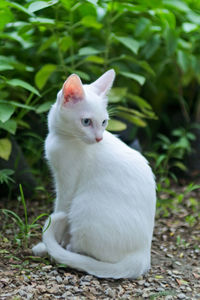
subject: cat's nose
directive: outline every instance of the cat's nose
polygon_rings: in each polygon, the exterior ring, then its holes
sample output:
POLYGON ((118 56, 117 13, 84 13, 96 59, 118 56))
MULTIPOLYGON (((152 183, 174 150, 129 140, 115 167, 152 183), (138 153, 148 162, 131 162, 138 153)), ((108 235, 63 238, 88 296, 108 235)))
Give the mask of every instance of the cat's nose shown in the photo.
POLYGON ((101 136, 100 138, 96 138, 96 142, 100 142, 103 138, 101 136))

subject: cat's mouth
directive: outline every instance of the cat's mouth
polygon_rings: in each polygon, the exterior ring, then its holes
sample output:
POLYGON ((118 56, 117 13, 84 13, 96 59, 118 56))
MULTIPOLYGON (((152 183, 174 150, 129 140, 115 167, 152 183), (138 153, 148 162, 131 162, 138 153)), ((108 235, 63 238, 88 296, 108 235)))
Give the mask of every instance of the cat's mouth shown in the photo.
POLYGON ((84 137, 83 140, 86 144, 95 144, 100 143, 103 139, 103 137, 91 139, 86 137, 84 137))

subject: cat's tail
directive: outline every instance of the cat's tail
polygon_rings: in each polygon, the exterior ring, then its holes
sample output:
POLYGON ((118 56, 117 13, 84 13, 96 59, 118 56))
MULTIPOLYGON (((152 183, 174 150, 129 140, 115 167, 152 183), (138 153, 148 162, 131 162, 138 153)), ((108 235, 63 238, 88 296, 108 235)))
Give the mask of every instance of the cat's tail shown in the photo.
POLYGON ((56 238, 56 234, 58 226, 63 228, 67 227, 66 220, 66 214, 61 212, 51 215, 51 224, 49 228, 44 232, 43 236, 43 240, 47 248, 49 255, 59 263, 65 264, 69 267, 84 271, 88 273, 97 277, 104 278, 116 278, 114 279, 123 278, 137 278, 148 270, 149 264, 146 260, 148 255, 144 255, 144 253, 140 253, 132 254, 128 256, 122 260, 116 263, 110 263, 99 261, 93 258, 66 250, 57 242, 56 238))

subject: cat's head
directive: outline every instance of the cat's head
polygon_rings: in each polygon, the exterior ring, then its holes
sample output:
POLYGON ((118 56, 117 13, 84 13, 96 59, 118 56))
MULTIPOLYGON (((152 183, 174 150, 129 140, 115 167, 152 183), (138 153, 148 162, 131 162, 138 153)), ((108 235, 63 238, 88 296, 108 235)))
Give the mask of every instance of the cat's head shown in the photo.
POLYGON ((107 110, 107 94, 113 83, 115 76, 115 72, 111 69, 102 75, 101 77, 91 84, 87 85, 83 85, 78 75, 73 74, 67 78, 63 85, 62 90, 58 93, 56 105, 57 115, 57 120, 56 124, 58 132, 62 133, 83 141, 86 143, 91 144, 99 142, 103 139, 103 133, 107 126, 109 116, 107 110))

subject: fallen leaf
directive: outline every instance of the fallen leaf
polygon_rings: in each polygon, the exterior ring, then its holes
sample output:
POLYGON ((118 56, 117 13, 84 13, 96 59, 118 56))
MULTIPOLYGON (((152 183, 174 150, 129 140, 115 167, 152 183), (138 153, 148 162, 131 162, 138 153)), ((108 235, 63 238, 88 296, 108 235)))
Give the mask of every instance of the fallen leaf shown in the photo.
POLYGON ((196 273, 193 273, 193 276, 197 279, 199 279, 200 277, 200 275, 196 273))
POLYGON ((188 283, 188 282, 182 279, 176 279, 177 282, 179 286, 183 285, 187 285, 188 283))

